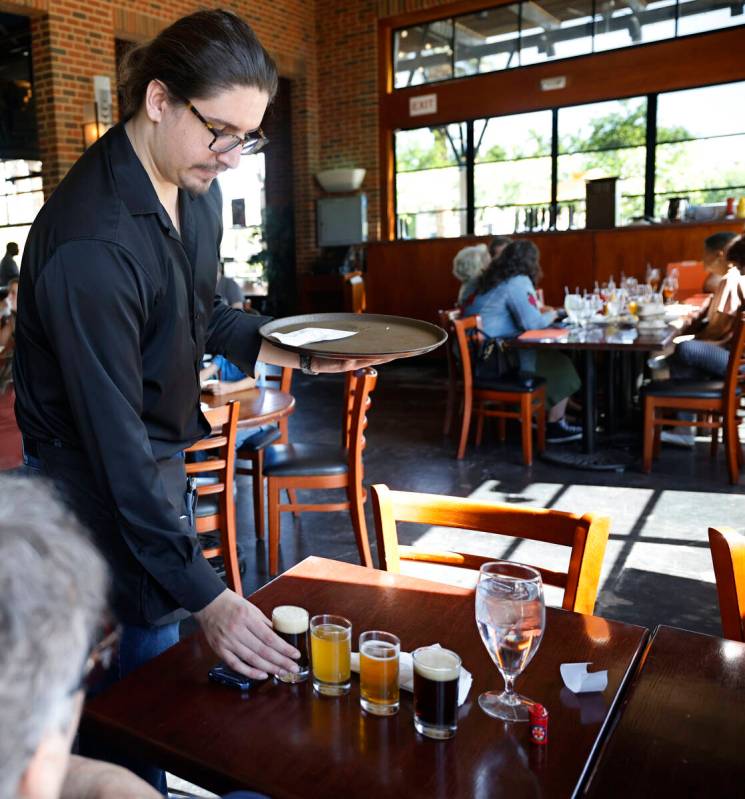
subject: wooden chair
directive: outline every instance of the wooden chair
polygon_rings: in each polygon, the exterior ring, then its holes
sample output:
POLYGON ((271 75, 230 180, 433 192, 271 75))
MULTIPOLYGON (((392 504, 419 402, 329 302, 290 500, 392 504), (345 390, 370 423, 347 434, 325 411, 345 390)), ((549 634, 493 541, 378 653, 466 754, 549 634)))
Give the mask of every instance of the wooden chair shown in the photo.
POLYGON ((460 371, 456 357, 457 342, 452 322, 461 317, 461 310, 457 308, 447 310, 438 310, 439 325, 448 333, 448 340, 446 344, 446 352, 448 376, 448 389, 445 419, 443 429, 443 435, 450 435, 457 399, 461 392, 460 371))
POLYGON ((594 609, 604 554, 609 533, 610 520, 606 517, 597 517, 590 514, 578 515, 555 510, 525 508, 486 502, 479 500, 410 492, 392 491, 386 485, 373 485, 371 489, 380 569, 400 574, 400 560, 434 563, 476 569, 495 558, 455 552, 433 552, 398 544, 396 521, 433 525, 512 536, 570 547, 571 555, 567 573, 538 568, 545 583, 563 588, 564 593, 562 605, 564 609, 592 615, 594 609))
POLYGON ((462 376, 463 396, 461 429, 456 458, 463 459, 470 429, 472 413, 477 415, 476 444, 481 444, 485 416, 499 418, 499 439, 504 442, 506 435, 506 419, 514 419, 520 422, 522 429, 522 450, 524 465, 532 465, 533 451, 531 422, 535 418, 537 430, 537 446, 539 453, 545 450, 546 412, 545 380, 534 376, 530 382, 524 382, 515 375, 506 375, 474 383, 470 344, 476 340, 481 323, 479 316, 465 318, 452 320, 457 342, 462 376))
POLYGON ((725 638, 745 642, 745 536, 729 528, 709 528, 708 534, 717 588, 722 627, 722 633, 725 638))
POLYGON ((355 313, 364 313, 366 310, 366 296, 363 272, 356 271, 344 275, 344 301, 345 311, 355 313))
MULTIPOLYGON (((288 444, 288 417, 279 420, 277 425, 271 425, 257 429, 250 437, 243 441, 236 454, 236 474, 251 476, 252 480, 254 519, 254 526, 257 538, 264 539, 264 521, 265 515, 264 492, 264 476, 263 472, 264 454, 266 447, 273 443, 288 444)), ((279 382, 279 390, 290 394, 293 372, 293 368, 283 367, 280 375, 266 375, 266 382, 279 382)))
POLYGON ((725 381, 673 381, 652 381, 643 390, 644 417, 643 470, 646 474, 651 471, 653 458, 659 455, 661 429, 666 426, 694 426, 712 430, 712 454, 716 454, 716 444, 719 428, 723 431, 729 478, 732 484, 738 484, 743 455, 739 437, 739 409, 745 383, 745 313, 740 312, 730 346, 730 355, 725 381), (694 420, 677 418, 674 414, 679 411, 690 411, 700 418, 694 420))
POLYGON ((269 571, 272 576, 278 572, 281 516, 282 511, 305 512, 324 512, 349 510, 361 563, 366 566, 372 566, 364 510, 366 494, 362 484, 363 474, 363 453, 365 446, 364 432, 367 426, 367 412, 371 404, 370 396, 377 380, 377 372, 370 367, 346 375, 344 414, 342 422, 342 447, 296 443, 271 445, 265 450, 264 473, 267 478, 269 530, 269 571), (300 503, 290 492, 299 489, 326 489, 344 488, 348 497, 345 501, 319 504, 300 503), (280 492, 285 489, 290 497, 288 504, 280 504, 280 492))
POLYGON ((203 412, 213 429, 213 434, 186 449, 185 453, 202 453, 208 455, 208 459, 185 464, 187 476, 196 478, 198 499, 195 522, 196 532, 201 535, 219 532, 219 545, 206 544, 203 551, 206 558, 222 557, 228 586, 239 595, 243 596, 238 557, 233 486, 234 482, 235 444, 240 405, 237 401, 203 412))

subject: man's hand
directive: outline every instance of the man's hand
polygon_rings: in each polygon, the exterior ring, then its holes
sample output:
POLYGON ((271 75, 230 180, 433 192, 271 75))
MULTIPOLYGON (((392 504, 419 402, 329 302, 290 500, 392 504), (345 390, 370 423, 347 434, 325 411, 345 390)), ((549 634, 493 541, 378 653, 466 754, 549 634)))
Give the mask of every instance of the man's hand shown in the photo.
POLYGON ((313 357, 311 360, 311 369, 320 373, 343 373, 390 362, 395 358, 357 359, 342 360, 336 359, 328 359, 313 357))
POLYGON ((72 755, 70 759, 59 799, 120 799, 125 796, 129 799, 162 799, 161 794, 141 779, 124 768, 104 762, 72 755))
POLYGON ((220 396, 229 393, 233 390, 229 382, 221 381, 206 383, 202 388, 205 393, 209 393, 216 396, 220 396))
POLYGON ((271 674, 298 671, 298 666, 291 658, 300 658, 300 653, 274 633, 269 619, 256 607, 227 588, 204 608, 194 614, 205 634, 210 647, 228 667, 250 678, 265 679, 271 674))

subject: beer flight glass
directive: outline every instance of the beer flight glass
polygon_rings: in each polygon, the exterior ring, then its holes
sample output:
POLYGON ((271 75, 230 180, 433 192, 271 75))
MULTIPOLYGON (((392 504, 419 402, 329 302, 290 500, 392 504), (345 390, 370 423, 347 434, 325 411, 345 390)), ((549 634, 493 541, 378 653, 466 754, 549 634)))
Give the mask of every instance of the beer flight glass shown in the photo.
POLYGON ((483 642, 489 654, 504 678, 505 690, 485 692, 479 696, 479 705, 488 715, 507 721, 528 721, 532 701, 515 693, 514 682, 531 661, 541 642, 545 626, 545 608, 541 576, 538 571, 530 567, 510 562, 499 561, 483 564, 480 570, 475 599, 476 622, 483 642))
POLYGON ((423 736, 439 740, 452 738, 457 730, 458 702, 458 689, 461 665, 461 659, 457 654, 449 650, 435 647, 424 647, 415 650, 412 654, 414 677, 414 727, 423 736))
POLYGON ((399 665, 400 641, 397 636, 383 631, 368 631, 360 634, 359 645, 360 669, 360 705, 368 713, 380 716, 390 716, 398 712, 400 704, 399 693, 399 665))
POLYGON ((300 652, 300 657, 297 662, 299 669, 297 673, 289 672, 276 675, 280 682, 292 684, 303 682, 308 678, 310 669, 308 647, 309 614, 304 608, 286 605, 275 607, 272 613, 272 624, 275 632, 284 640, 300 652))
POLYGON ((323 614, 314 616, 310 620, 310 631, 313 687, 316 692, 325 696, 341 696, 349 693, 351 686, 351 639, 352 623, 342 616, 323 614))

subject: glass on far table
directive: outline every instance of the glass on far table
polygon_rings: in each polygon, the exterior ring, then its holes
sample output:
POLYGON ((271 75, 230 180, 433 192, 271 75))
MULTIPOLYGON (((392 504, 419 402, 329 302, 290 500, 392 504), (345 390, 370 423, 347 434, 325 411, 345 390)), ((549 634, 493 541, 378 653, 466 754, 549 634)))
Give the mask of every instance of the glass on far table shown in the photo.
POLYGON ((566 312, 568 320, 571 325, 575 325, 579 324, 580 312, 583 306, 583 297, 579 294, 566 294, 564 304, 564 309, 566 312))
POLYGON ((488 715, 507 721, 528 721, 532 701, 514 692, 514 683, 533 658, 540 645, 545 627, 545 609, 542 580, 539 572, 531 567, 504 561, 485 563, 480 570, 475 599, 476 622, 484 645, 504 679, 506 690, 485 692, 479 696, 479 705, 488 715))
POLYGON ((351 641, 352 623, 344 617, 324 614, 311 617, 310 625, 313 686, 315 691, 324 696, 340 696, 349 693, 351 686, 351 641))
POLYGON ((457 733, 458 707, 458 692, 461 664, 460 656, 450 650, 437 647, 422 647, 412 653, 414 676, 414 725, 417 732, 427 737, 439 740, 451 738, 457 733))
POLYGON ((399 709, 399 665, 400 641, 396 635, 380 631, 366 631, 360 635, 359 644, 360 670, 360 703, 362 708, 373 715, 386 716, 394 715, 399 709))

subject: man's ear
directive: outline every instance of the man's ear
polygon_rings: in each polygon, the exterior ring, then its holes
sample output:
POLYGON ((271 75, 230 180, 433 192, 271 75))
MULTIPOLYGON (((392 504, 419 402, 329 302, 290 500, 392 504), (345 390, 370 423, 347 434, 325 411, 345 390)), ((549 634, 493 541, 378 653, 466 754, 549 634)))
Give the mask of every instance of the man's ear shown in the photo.
POLYGON ((64 780, 68 765, 70 753, 70 743, 67 734, 63 732, 53 732, 44 736, 28 764, 19 784, 18 795, 22 799, 55 799, 59 796, 62 784, 64 780))
POLYGON ((169 101, 169 96, 165 86, 158 80, 152 79, 147 87, 145 97, 145 112, 150 120, 157 123, 161 121, 166 107, 169 101))

